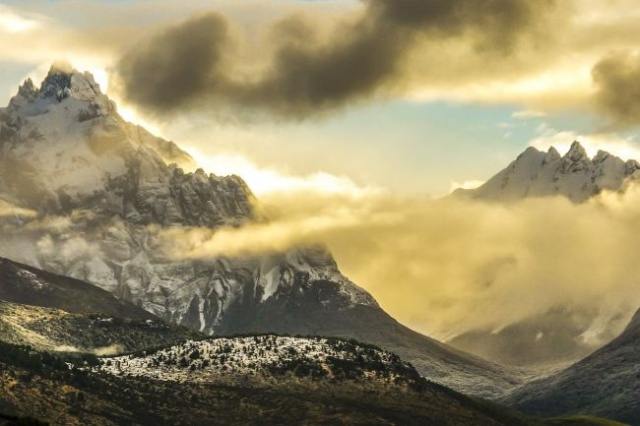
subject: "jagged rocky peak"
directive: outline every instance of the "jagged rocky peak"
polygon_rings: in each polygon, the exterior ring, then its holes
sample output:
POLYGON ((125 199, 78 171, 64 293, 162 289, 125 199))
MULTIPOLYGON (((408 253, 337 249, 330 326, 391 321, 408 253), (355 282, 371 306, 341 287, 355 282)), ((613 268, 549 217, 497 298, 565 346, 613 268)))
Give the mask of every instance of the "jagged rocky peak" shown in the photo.
POLYGON ((612 157, 610 153, 607 152, 602 150, 598 150, 592 161, 597 164, 603 162, 612 157))
POLYGON ((101 90, 90 73, 78 71, 66 63, 55 63, 38 89, 31 80, 25 81, 0 118, 0 197, 27 208, 49 213, 64 214, 80 208, 107 215, 119 214, 141 223, 182 224, 216 226, 226 223, 238 224, 251 216, 253 196, 244 182, 237 177, 199 177, 199 173, 179 177, 173 170, 179 167, 195 170, 195 160, 174 143, 155 136, 141 127, 127 122, 117 113, 115 105, 101 90))
POLYGON ((558 160, 561 156, 560 154, 555 147, 551 146, 548 150, 547 152, 547 156, 550 157, 558 158, 558 160))
POLYGON ((27 78, 23 83, 23 84, 19 86, 18 93, 19 96, 21 96, 25 98, 33 98, 38 93, 38 89, 34 84, 31 78, 27 78))
MULTIPOLYGON (((552 146, 545 152, 542 151, 535 147, 531 146, 527 147, 523 153, 516 158, 516 162, 531 161, 541 160, 548 164, 551 161, 563 159, 563 160, 572 162, 587 161, 591 161, 586 150, 579 141, 574 141, 571 145, 569 150, 563 155, 554 147, 552 146)), ((608 156, 611 154, 604 152, 602 152, 608 156)))
POLYGON ((91 73, 78 71, 67 62, 57 62, 52 65, 47 75, 38 89, 30 78, 26 79, 23 84, 19 87, 18 94, 11 99, 9 108, 23 116, 34 116, 47 112, 51 106, 64 101, 69 98, 73 98, 84 103, 93 110, 93 116, 111 114, 116 116, 115 106, 102 91, 91 73), (100 114, 96 114, 97 110, 103 110, 100 114))
MULTIPOLYGON (((73 68, 69 63, 54 63, 52 66, 48 74, 42 84, 40 89, 40 93, 45 96, 50 97, 56 96, 60 100, 60 92, 68 91, 70 92, 74 75, 78 75, 78 71, 73 68)), ((78 79, 76 77, 76 83, 78 79)))
POLYGON ((99 86, 96 82, 92 74, 88 72, 81 73, 66 62, 58 62, 53 64, 46 77, 42 83, 40 88, 40 92, 43 96, 50 97, 55 96, 59 101, 64 97, 76 95, 84 95, 84 97, 93 98, 102 94, 99 86))
POLYGON ((574 141, 570 147, 569 151, 565 154, 564 158, 574 161, 578 161, 585 160, 589 159, 589 158, 585 149, 578 141, 574 141))
MULTIPOLYGON (((524 152, 516 158, 516 162, 537 159, 535 160, 544 159, 547 163, 550 160, 558 160, 562 159, 568 161, 574 162, 585 161, 591 161, 591 160, 584 146, 578 141, 574 141, 567 152, 563 156, 555 147, 551 146, 546 152, 544 152, 535 147, 531 146, 527 147, 524 152)), ((597 157, 603 159, 612 155, 605 151, 598 151, 598 155, 594 159, 597 157)))
POLYGON ((343 275, 329 252, 313 247, 296 247, 283 251, 241 256, 224 253, 223 246, 212 247, 217 254, 198 253, 192 260, 189 241, 209 241, 210 231, 222 226, 237 227, 257 219, 253 195, 244 181, 238 176, 221 177, 171 163, 196 162, 176 145, 123 120, 114 109, 98 108, 96 114, 87 114, 94 102, 110 102, 87 74, 54 68, 39 90, 28 80, 12 102, 12 108, 0 110, 0 199, 19 207, 39 212, 35 218, 24 218, 24 228, 15 231, 16 244, 5 244, 4 219, 0 216, 0 253, 37 267, 90 282, 161 317, 208 334, 233 334, 262 332, 339 336, 369 341, 406 355, 420 370, 440 382, 486 394, 497 394, 517 383, 516 374, 459 353, 401 326, 380 308, 373 297, 343 275), (68 88, 71 95, 58 100, 57 92, 68 88), (176 248, 176 240, 188 243, 176 248))
POLYGON ((640 165, 634 160, 625 161, 607 152, 600 150, 592 160, 583 145, 578 141, 574 141, 568 151, 563 156, 552 146, 546 153, 530 146, 507 167, 477 189, 456 192, 456 195, 488 200, 513 201, 529 197, 537 197, 561 195, 575 202, 582 202, 603 191, 620 191, 625 189, 629 183, 640 178, 640 165))

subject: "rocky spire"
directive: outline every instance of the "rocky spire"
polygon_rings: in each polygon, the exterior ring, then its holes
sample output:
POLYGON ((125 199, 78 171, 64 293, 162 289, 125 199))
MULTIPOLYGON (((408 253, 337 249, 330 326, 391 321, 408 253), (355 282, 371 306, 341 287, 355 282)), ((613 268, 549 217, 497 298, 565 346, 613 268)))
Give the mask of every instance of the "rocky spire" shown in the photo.
POLYGON ((39 93, 41 97, 46 98, 54 97, 59 101, 72 96, 87 101, 98 103, 105 107, 109 107, 109 102, 105 95, 101 91, 92 74, 88 72, 81 73, 66 62, 56 62, 51 67, 46 77, 41 85, 39 93))
POLYGON ((578 141, 574 141, 571 146, 569 150, 563 157, 575 162, 583 160, 588 158, 586 151, 582 145, 578 141))
POLYGON ((41 85, 40 92, 43 97, 50 97, 57 96, 66 89, 70 89, 72 77, 77 72, 69 63, 63 62, 57 62, 53 64, 41 85))
POLYGON ((561 157, 560 154, 555 147, 551 146, 548 150, 547 152, 547 156, 555 158, 559 158, 561 157))
POLYGON ((594 164, 598 164, 604 161, 608 158, 611 157, 611 154, 607 152, 599 149, 596 155, 593 159, 594 164))

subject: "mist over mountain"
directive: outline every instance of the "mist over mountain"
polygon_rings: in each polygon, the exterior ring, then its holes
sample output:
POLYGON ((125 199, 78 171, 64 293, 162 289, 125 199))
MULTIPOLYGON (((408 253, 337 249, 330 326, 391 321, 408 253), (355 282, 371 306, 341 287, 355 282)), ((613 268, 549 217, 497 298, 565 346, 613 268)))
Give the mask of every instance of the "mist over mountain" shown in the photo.
MULTIPOLYGON (((575 141, 563 156, 552 146, 546 153, 530 146, 504 169, 492 177, 482 186, 472 190, 458 189, 452 196, 492 203, 515 203, 522 200, 547 199, 554 197, 565 198, 576 204, 591 202, 600 194, 615 193, 622 194, 637 183, 640 176, 640 166, 636 160, 624 160, 601 150, 591 159, 580 142, 575 141)), ((619 331, 617 327, 610 327, 599 337, 599 345, 589 341, 593 325, 602 313, 595 309, 578 308, 570 305, 559 304, 548 310, 497 330, 476 330, 464 333, 449 341, 451 345, 489 359, 512 365, 537 365, 571 363, 584 357, 616 337, 619 331)), ((618 318, 627 318, 620 313, 618 318)), ((613 322, 620 322, 613 316, 613 322)))
POLYGON ((531 413, 550 415, 573 413, 586 413, 606 416, 635 425, 640 423, 640 343, 640 311, 638 311, 622 334, 608 344, 584 359, 564 370, 545 378, 526 385, 507 398, 508 402, 519 409, 531 413))
POLYGON ((0 181, 0 198, 19 214, 3 216, 3 255, 63 275, 87 281, 162 318, 202 333, 221 335, 258 332, 328 335, 365 340, 396 352, 413 362, 422 374, 446 385, 482 395, 498 395, 522 382, 521 372, 501 367, 450 348, 400 325, 380 308, 372 296, 342 275, 330 253, 321 246, 296 246, 284 252, 271 251, 260 255, 177 260, 168 256, 159 231, 203 227, 216 230, 264 220, 255 210, 255 199, 247 185, 237 176, 220 177, 200 170, 188 174, 176 163, 192 165, 193 160, 176 146, 122 120, 115 106, 100 90, 90 75, 56 64, 38 89, 28 80, 0 115, 0 166, 5 170, 0 181))
POLYGON ((502 426, 640 426, 640 263, 637 258, 640 221, 640 0, 243 0, 9 1, 0 2, 0 210, 0 426, 331 425, 502 426))

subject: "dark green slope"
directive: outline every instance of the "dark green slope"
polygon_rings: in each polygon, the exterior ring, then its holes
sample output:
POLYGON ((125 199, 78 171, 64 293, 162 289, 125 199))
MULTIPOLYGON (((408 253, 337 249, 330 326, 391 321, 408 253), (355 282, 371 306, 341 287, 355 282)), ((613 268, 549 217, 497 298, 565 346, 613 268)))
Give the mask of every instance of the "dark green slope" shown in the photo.
POLYGON ((130 352, 148 348, 170 345, 188 339, 198 339, 204 336, 181 327, 160 320, 120 318, 101 314, 73 314, 60 310, 13 303, 0 300, 0 341, 7 343, 32 346, 40 351, 74 351, 104 354, 112 354, 130 352))

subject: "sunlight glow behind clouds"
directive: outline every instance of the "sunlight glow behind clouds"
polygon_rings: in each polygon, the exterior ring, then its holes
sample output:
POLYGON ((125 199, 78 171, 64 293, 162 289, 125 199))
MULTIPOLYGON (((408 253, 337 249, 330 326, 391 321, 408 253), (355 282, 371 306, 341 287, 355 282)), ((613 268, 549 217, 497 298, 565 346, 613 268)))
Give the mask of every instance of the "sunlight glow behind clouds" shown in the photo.
POLYGON ((600 149, 625 160, 640 160, 640 148, 631 137, 626 137, 613 133, 601 133, 583 134, 573 131, 558 131, 543 124, 538 129, 539 135, 530 142, 530 146, 542 151, 546 151, 552 146, 556 148, 560 154, 566 153, 570 148, 572 141, 579 141, 586 151, 589 157, 593 158, 600 149))
POLYGON ((457 182, 455 181, 451 183, 450 193, 451 191, 451 193, 458 189, 463 189, 467 190, 474 189, 479 187, 485 183, 485 181, 479 180, 466 180, 462 182, 457 182))
POLYGON ((547 109, 561 109, 574 106, 579 103, 585 101, 593 93, 591 70, 593 64, 592 60, 584 60, 584 63, 563 63, 542 73, 531 75, 523 75, 517 78, 505 78, 499 75, 493 80, 470 81, 461 83, 456 81, 452 84, 432 85, 417 87, 406 96, 408 100, 418 102, 430 102, 444 100, 465 103, 498 104, 512 104, 524 106, 524 112, 517 116, 526 118, 545 115, 547 109))
POLYGON ((40 25, 37 20, 24 17, 18 14, 6 6, 0 4, 0 31, 10 33, 18 33, 27 31, 35 28, 40 25))
POLYGON ((348 177, 338 176, 323 172, 317 172, 302 176, 293 175, 270 168, 260 168, 245 158, 237 155, 224 154, 214 155, 206 155, 194 148, 186 148, 187 152, 195 159, 197 163, 207 171, 220 175, 230 175, 235 174, 240 176, 244 179, 255 194, 259 196, 278 192, 295 193, 318 193, 328 195, 343 195, 355 198, 359 198, 379 193, 383 190, 379 188, 358 185, 348 177))
POLYGON ((179 259, 205 259, 222 255, 252 255, 282 250, 302 244, 321 243, 329 247, 345 275, 371 292, 393 316, 427 334, 445 340, 474 329, 498 330, 517 321, 543 314, 558 306, 565 306, 571 311, 596 313, 583 319, 590 331, 581 337, 590 343, 598 344, 603 335, 616 335, 636 310, 640 299, 630 277, 638 273, 640 266, 632 254, 640 224, 640 188, 633 187, 623 195, 605 192, 583 204, 574 204, 564 197, 535 198, 512 204, 496 204, 453 197, 432 200, 425 198, 401 198, 388 194, 356 200, 339 195, 321 195, 309 192, 288 198, 277 195, 266 197, 277 210, 270 220, 238 228, 230 227, 213 231, 207 228, 173 229, 160 233, 169 256, 179 259), (597 264, 597 268, 582 267, 597 264))

